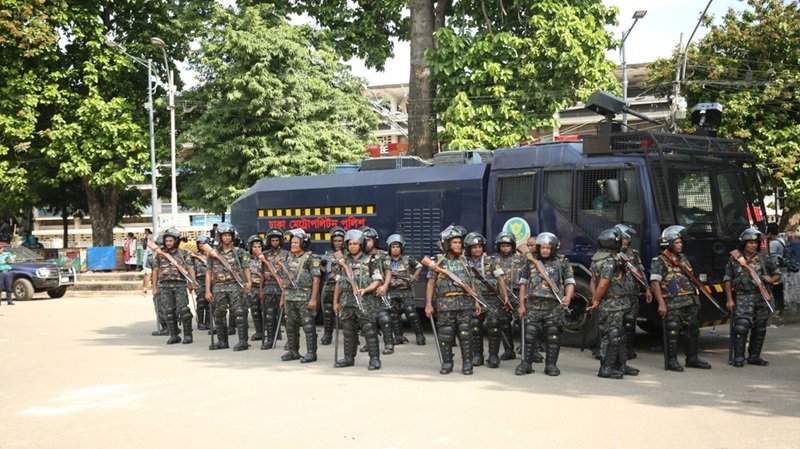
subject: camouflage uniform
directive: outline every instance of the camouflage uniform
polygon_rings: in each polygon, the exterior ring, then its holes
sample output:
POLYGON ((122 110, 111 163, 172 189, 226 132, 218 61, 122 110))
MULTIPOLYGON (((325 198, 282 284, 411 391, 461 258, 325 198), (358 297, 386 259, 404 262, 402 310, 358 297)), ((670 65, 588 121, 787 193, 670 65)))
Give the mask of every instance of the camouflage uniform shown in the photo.
MULTIPOLYGON (((526 272, 524 267, 527 261, 524 255, 513 253, 509 255, 503 255, 498 253, 493 256, 497 265, 504 271, 505 280, 509 294, 509 298, 513 303, 512 296, 512 292, 519 299, 519 291, 520 281, 526 272)), ((502 330, 506 337, 502 340, 504 348, 504 353, 500 356, 501 360, 509 360, 517 358, 514 351, 514 337, 511 319, 502 323, 502 330)), ((534 345, 534 360, 541 360, 541 356, 536 351, 536 345, 534 345)), ((538 343, 539 336, 536 336, 536 342, 538 343)))
MULTIPOLYGON (((662 294, 667 307, 665 322, 667 338, 666 347, 669 369, 675 371, 683 371, 677 360, 678 343, 680 336, 684 337, 684 350, 686 357, 686 366, 703 367, 708 364, 697 357, 698 351, 699 330, 698 309, 699 299, 696 292, 696 287, 688 277, 663 254, 652 259, 650 280, 659 282, 662 294)), ((682 265, 691 271, 691 266, 685 255, 681 253, 676 255, 682 265)))
MULTIPOLYGON (((265 334, 261 349, 271 349, 273 345, 278 326, 278 313, 282 291, 278 282, 267 269, 263 274, 264 308, 264 330, 265 334)), ((277 274, 281 276, 282 270, 280 266, 280 262, 284 262, 291 253, 281 248, 278 251, 268 250, 262 253, 272 264, 275 269, 277 274)), ((286 289, 288 285, 283 284, 286 289)))
MULTIPOLYGON (((771 313, 770 309, 750 275, 749 271, 731 257, 726 265, 723 283, 729 282, 735 294, 735 311, 733 319, 733 341, 734 357, 732 362, 735 367, 742 367, 745 361, 744 355, 748 334, 750 334, 747 363, 766 366, 767 362, 760 358, 760 355, 766 335, 767 323, 771 313)), ((755 271, 759 277, 764 275, 773 276, 780 274, 779 268, 771 259, 757 252, 753 257, 747 258, 743 255, 746 261, 755 271)))
MULTIPOLYGON (((228 270, 217 259, 211 258, 207 262, 207 276, 211 277, 212 288, 211 288, 214 299, 213 313, 219 341, 214 349, 223 349, 228 348, 228 335, 226 323, 226 316, 229 311, 235 319, 239 342, 233 350, 247 349, 248 331, 247 303, 244 297, 243 289, 228 270)), ((225 259, 234 271, 238 272, 240 276, 244 278, 244 271, 248 266, 250 259, 249 253, 241 248, 233 247, 226 252, 220 247, 217 251, 219 256, 225 259)))
MULTIPOLYGON (((366 305, 383 333, 384 347, 382 354, 392 354, 395 342, 394 333, 394 326, 392 321, 392 317, 390 313, 390 307, 383 298, 377 297, 377 301, 366 305)), ((370 255, 377 260, 382 274, 389 270, 391 266, 391 257, 386 250, 377 249, 370 255)))
MULTIPOLYGON (((489 367, 496 368, 500 363, 499 350, 503 336, 503 329, 510 326, 513 314, 504 308, 504 300, 493 293, 489 287, 476 276, 476 285, 481 296, 489 308, 483 308, 480 316, 473 316, 471 320, 471 334, 473 357, 473 365, 478 366, 483 365, 483 332, 487 334, 489 357, 487 363, 489 367)), ((496 256, 489 256, 484 254, 477 260, 471 258, 467 259, 470 266, 475 268, 492 287, 496 291, 501 291, 496 277, 505 275, 504 271, 496 260, 496 256)))
POLYGON ((398 259, 390 258, 389 265, 392 275, 387 295, 392 306, 389 312, 392 316, 392 322, 394 326, 395 343, 400 344, 409 341, 403 337, 401 316, 403 312, 415 333, 417 345, 425 345, 425 338, 423 334, 421 320, 416 310, 415 297, 411 280, 398 278, 395 273, 405 278, 410 278, 417 269, 422 267, 421 263, 412 256, 402 255, 398 259))
POLYGON ((331 257, 333 251, 327 251, 325 259, 326 263, 325 278, 323 286, 321 290, 321 300, 320 304, 323 310, 323 318, 324 322, 323 326, 324 332, 320 340, 321 344, 326 345, 330 344, 332 340, 332 336, 336 317, 333 311, 333 296, 335 288, 337 275, 340 273, 340 266, 336 260, 331 257))
POLYGON ((264 331, 263 322, 263 315, 261 294, 264 292, 260 289, 262 282, 263 276, 265 269, 263 264, 258 258, 252 257, 247 264, 250 273, 252 286, 251 290, 245 294, 246 302, 250 310, 255 330, 255 333, 250 337, 254 341, 262 340, 264 331))
POLYGON ((285 361, 301 359, 299 352, 299 331, 302 326, 306 339, 307 353, 300 363, 306 363, 316 361, 317 343, 317 337, 315 321, 317 308, 309 309, 308 305, 311 298, 313 278, 321 278, 320 259, 309 251, 296 254, 290 253, 286 264, 298 288, 293 287, 287 274, 283 281, 286 287, 285 296, 286 329, 287 339, 289 347, 288 352, 281 357, 285 361))
MULTIPOLYGON (((639 306, 639 300, 641 289, 639 281, 633 278, 634 285, 632 289, 626 293, 629 303, 623 315, 623 324, 625 336, 626 350, 626 355, 628 360, 638 357, 633 348, 636 332, 636 321, 638 316, 639 306)), ((627 248, 624 248, 619 251, 623 253, 630 259, 631 263, 636 266, 646 282, 646 274, 638 251, 627 248)))
MULTIPOLYGON (((193 339, 192 330, 192 324, 193 314, 188 306, 189 302, 187 290, 187 281, 174 265, 166 257, 155 254, 154 270, 156 270, 160 307, 164 312, 168 329, 170 333, 170 338, 167 343, 172 344, 181 341, 178 335, 178 315, 183 326, 185 344, 192 343, 193 339)), ((164 252, 172 257, 182 268, 187 269, 193 266, 192 259, 187 251, 179 249, 170 251, 165 249, 164 252)))
MULTIPOLYGON (((445 374, 451 372, 454 364, 453 351, 457 330, 462 359, 462 373, 471 375, 472 369, 472 352, 470 324, 474 309, 475 299, 446 275, 429 270, 428 279, 435 279, 434 297, 437 320, 437 326, 443 362, 440 373, 445 374)), ((466 257, 460 255, 454 256, 447 255, 439 258, 439 266, 448 270, 469 286, 474 286, 475 282, 469 269, 469 265, 466 257)))
POLYGON ((205 257, 198 254, 190 253, 194 260, 195 274, 196 274, 195 278, 198 284, 196 295, 197 301, 198 327, 199 330, 205 330, 209 328, 211 317, 209 310, 209 304, 205 297, 205 284, 207 265, 204 261, 205 257))
MULTIPOLYGON (((525 350, 523 356, 523 360, 516 370, 516 374, 524 374, 533 372, 531 365, 536 337, 544 331, 546 336, 547 360, 546 365, 554 370, 560 349, 560 339, 563 327, 565 311, 562 305, 539 272, 534 263, 526 259, 523 270, 524 274, 519 283, 527 285, 524 298, 526 311, 523 321, 525 328, 525 350)), ((562 255, 540 261, 560 295, 564 296, 566 286, 575 283, 572 267, 562 255)))
MULTIPOLYGON (((153 295, 153 302, 160 329, 151 333, 151 335, 156 336, 169 335, 165 311, 163 307, 160 304, 159 295, 153 295)), ((143 272, 146 274, 151 274, 156 263, 155 258, 155 254, 151 250, 149 257, 146 258, 143 265, 143 272)))
MULTIPOLYGON (((360 328, 366 340, 370 360, 369 370, 380 368, 380 354, 376 323, 374 319, 378 301, 382 303, 381 299, 371 294, 366 295, 361 299, 363 310, 360 309, 347 276, 343 269, 337 281, 340 292, 339 305, 341 309, 339 316, 341 321, 344 341, 344 359, 336 362, 335 367, 353 366, 357 350, 357 333, 360 328)), ((342 260, 349 266, 356 284, 360 288, 365 288, 375 281, 383 281, 383 272, 379 261, 372 256, 363 254, 357 259, 349 255, 342 260)))

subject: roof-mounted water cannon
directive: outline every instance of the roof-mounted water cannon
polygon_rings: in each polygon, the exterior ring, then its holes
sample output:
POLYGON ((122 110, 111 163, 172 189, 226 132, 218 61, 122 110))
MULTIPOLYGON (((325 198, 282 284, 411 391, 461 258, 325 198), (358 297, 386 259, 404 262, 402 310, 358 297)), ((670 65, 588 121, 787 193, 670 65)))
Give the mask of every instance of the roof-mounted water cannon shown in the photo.
POLYGON ((585 108, 605 117, 607 120, 598 124, 598 134, 608 134, 612 132, 620 130, 620 125, 613 120, 618 113, 623 112, 634 116, 646 121, 659 125, 664 124, 645 115, 632 110, 628 106, 620 97, 615 96, 603 91, 597 91, 590 96, 586 103, 585 108))
POLYGON ((698 130, 695 135, 709 136, 713 137, 716 136, 716 130, 710 129, 719 126, 722 121, 722 116, 723 106, 719 103, 698 103, 693 109, 691 115, 692 123, 698 126, 698 130))

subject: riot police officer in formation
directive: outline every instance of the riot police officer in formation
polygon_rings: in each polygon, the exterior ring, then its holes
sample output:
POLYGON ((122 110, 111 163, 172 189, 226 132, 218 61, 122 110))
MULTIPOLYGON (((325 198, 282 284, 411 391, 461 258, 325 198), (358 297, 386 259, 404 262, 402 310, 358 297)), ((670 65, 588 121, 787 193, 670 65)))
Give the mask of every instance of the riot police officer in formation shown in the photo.
MULTIPOLYGON (((521 298, 519 293, 520 285, 520 280, 524 274, 523 267, 525 263, 524 256, 516 252, 517 246, 516 238, 510 232, 501 232, 496 236, 495 243, 497 252, 494 258, 496 262, 505 273, 506 285, 509 289, 507 296, 521 298)), ((513 329, 509 320, 502 322, 502 330, 505 336, 502 340, 504 347, 504 353, 500 356, 501 360, 510 360, 516 358, 513 341, 514 341, 513 329)), ((534 345, 533 361, 539 363, 543 360, 534 345)))
POLYGON ((319 259, 309 250, 310 238, 302 229, 293 229, 288 232, 291 236, 290 243, 290 253, 285 263, 287 270, 284 281, 285 291, 280 306, 286 310, 286 332, 289 349, 280 359, 284 361, 298 360, 302 363, 308 363, 317 361, 317 335, 315 321, 317 300, 321 275, 319 259), (299 351, 299 333, 301 327, 306 337, 306 355, 301 358, 299 351))
POLYGON ((536 237, 536 256, 531 254, 526 260, 523 270, 523 276, 520 281, 520 297, 519 316, 524 319, 525 335, 523 359, 515 373, 521 375, 532 373, 533 347, 535 343, 535 338, 543 328, 546 338, 545 375, 557 376, 561 373, 556 364, 560 353, 560 341, 566 310, 574 293, 575 283, 573 272, 566 258, 557 254, 560 242, 554 234, 545 231, 536 237))
POLYGON ((320 344, 325 345, 329 345, 332 341, 334 327, 336 316, 333 311, 333 295, 337 276, 340 270, 340 265, 336 262, 343 257, 343 250, 345 232, 343 228, 336 226, 329 231, 331 249, 326 252, 326 257, 323 258, 324 262, 320 267, 325 274, 325 279, 321 295, 321 303, 323 314, 323 334, 320 340, 320 344))
MULTIPOLYGON (((626 352, 626 357, 628 360, 635 359, 637 355, 633 348, 635 342, 636 328, 636 320, 639 308, 638 291, 641 290, 636 279, 633 280, 637 284, 636 288, 632 289, 628 307, 623 315, 623 325, 625 334, 626 352)), ((633 228, 624 224, 618 224, 613 227, 621 232, 621 247, 619 251, 623 259, 629 260, 631 265, 636 268, 643 281, 645 271, 638 252, 630 248, 630 243, 636 232, 633 228)), ((645 290, 646 301, 649 305, 653 300, 651 290, 647 287, 645 290)))
POLYGON ((254 333, 251 337, 251 341, 262 341, 264 332, 262 304, 264 300, 263 281, 264 268, 263 263, 258 259, 263 250, 263 239, 258 235, 252 235, 247 240, 247 249, 251 256, 248 264, 252 285, 251 290, 245 295, 247 304, 249 307, 254 326, 254 333))
POLYGON ((378 247, 379 241, 379 235, 375 229, 366 226, 362 231, 365 239, 365 254, 371 256, 376 259, 383 275, 382 283, 376 291, 375 294, 381 301, 373 305, 374 311, 374 318, 379 326, 383 334, 384 346, 382 354, 388 355, 393 353, 395 340, 394 335, 394 325, 389 311, 390 307, 386 295, 391 279, 390 257, 388 253, 378 247))
MULTIPOLYGON (((197 308, 198 330, 205 330, 209 329, 211 317, 209 310, 209 303, 206 299, 205 285, 207 265, 207 258, 198 252, 190 251, 190 255, 193 259, 196 278, 198 285, 196 294, 197 302, 197 308)), ((211 240, 209 236, 200 234, 196 239, 196 247, 199 248, 206 244, 210 244, 211 240)))
POLYGON ((666 348, 669 371, 681 372, 684 370, 677 360, 679 338, 683 336, 686 367, 710 369, 712 365, 698 357, 700 332, 699 328, 698 309, 699 299, 691 279, 682 269, 691 272, 692 268, 683 252, 683 248, 688 235, 686 228, 677 224, 664 229, 659 240, 660 246, 665 248, 661 254, 652 260, 650 278, 655 298, 658 303, 658 313, 665 318, 666 336, 666 348))
POLYGON ((412 256, 404 254, 405 240, 401 234, 392 234, 386 239, 390 257, 389 266, 391 273, 391 278, 387 295, 392 306, 389 310, 394 328, 395 344, 403 344, 409 341, 403 335, 401 316, 404 313, 415 334, 417 345, 426 345, 426 340, 422 330, 422 324, 419 316, 416 311, 412 283, 418 279, 422 270, 422 264, 412 256))
MULTIPOLYGON (((261 348, 263 350, 272 349, 278 326, 279 305, 281 301, 282 292, 281 285, 268 269, 264 274, 262 285, 264 292, 264 337, 261 348)), ((284 234, 283 230, 279 228, 270 228, 266 234, 267 251, 263 254, 270 263, 277 274, 280 269, 280 263, 286 260, 288 253, 282 246, 284 234)))
MULTIPOLYGON (((193 316, 188 306, 189 302, 187 291, 187 278, 180 272, 181 268, 186 271, 192 280, 194 280, 194 272, 193 263, 188 251, 179 249, 180 233, 176 228, 170 228, 164 232, 163 238, 165 251, 161 250, 156 251, 154 268, 152 273, 153 291, 154 296, 159 296, 160 306, 164 311, 167 327, 170 337, 166 344, 173 344, 181 342, 178 330, 178 321, 179 317, 182 324, 184 333, 183 344, 189 344, 193 342, 192 320, 193 316)), ((191 283, 188 288, 193 289, 191 283)))
POLYGON ((767 366, 768 362, 760 357, 767 330, 767 322, 771 313, 768 302, 774 299, 766 287, 780 280, 781 275, 779 269, 772 260, 757 251, 765 235, 755 229, 746 229, 739 237, 738 252, 733 252, 726 266, 723 286, 727 300, 726 306, 733 314, 733 332, 731 336, 733 353, 732 365, 738 368, 743 367, 745 362, 752 365, 767 366), (749 332, 748 358, 743 357, 749 332))

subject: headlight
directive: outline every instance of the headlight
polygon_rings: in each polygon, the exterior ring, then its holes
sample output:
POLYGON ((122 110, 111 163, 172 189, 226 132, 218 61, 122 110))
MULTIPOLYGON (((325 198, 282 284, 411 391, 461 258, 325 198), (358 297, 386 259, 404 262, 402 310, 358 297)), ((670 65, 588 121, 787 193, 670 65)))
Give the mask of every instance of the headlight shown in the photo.
POLYGON ((37 269, 36 272, 37 277, 45 278, 50 276, 50 269, 48 268, 43 267, 37 269))

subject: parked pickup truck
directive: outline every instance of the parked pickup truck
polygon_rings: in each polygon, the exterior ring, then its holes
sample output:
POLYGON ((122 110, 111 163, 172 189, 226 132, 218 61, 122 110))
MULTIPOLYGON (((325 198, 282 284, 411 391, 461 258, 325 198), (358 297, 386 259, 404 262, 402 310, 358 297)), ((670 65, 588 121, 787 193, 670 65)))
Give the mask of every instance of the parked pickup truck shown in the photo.
POLYGON ((67 288, 75 284, 76 280, 76 272, 74 268, 50 263, 45 263, 43 257, 25 247, 4 246, 4 251, 13 255, 15 262, 12 266, 13 284, 14 296, 16 300, 25 300, 32 299, 35 293, 46 292, 50 298, 61 298, 66 292, 67 288))

